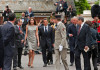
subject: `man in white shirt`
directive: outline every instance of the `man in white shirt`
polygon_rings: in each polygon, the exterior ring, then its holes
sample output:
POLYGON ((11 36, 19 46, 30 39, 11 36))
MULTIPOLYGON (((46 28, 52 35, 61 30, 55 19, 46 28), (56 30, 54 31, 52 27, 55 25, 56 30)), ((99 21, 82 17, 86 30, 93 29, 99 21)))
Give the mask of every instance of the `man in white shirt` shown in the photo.
POLYGON ((40 43, 42 50, 43 61, 44 63, 43 67, 46 67, 49 61, 48 62, 48 58, 52 56, 52 46, 54 46, 54 33, 52 27, 48 26, 48 22, 47 19, 44 19, 43 22, 44 26, 41 26, 39 30, 40 42, 40 43), (46 50, 48 50, 48 55, 46 55, 46 50))

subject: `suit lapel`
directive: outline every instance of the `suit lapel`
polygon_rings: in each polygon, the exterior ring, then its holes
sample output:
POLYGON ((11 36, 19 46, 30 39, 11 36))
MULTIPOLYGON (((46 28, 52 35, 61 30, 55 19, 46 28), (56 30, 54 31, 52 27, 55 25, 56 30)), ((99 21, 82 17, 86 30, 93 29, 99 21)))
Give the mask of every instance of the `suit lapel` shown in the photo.
POLYGON ((50 29, 49 25, 48 28, 48 34, 50 30, 50 29))
POLYGON ((80 35, 84 28, 84 24, 80 31, 79 35, 80 35))

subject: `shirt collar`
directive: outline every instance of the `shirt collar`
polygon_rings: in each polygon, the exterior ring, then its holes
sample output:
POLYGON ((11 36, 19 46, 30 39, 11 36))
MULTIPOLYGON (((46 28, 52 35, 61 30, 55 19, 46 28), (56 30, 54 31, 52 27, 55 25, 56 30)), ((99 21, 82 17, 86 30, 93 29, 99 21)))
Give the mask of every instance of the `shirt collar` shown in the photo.
POLYGON ((48 28, 48 24, 47 26, 43 26, 46 27, 48 28))
POLYGON ((83 27, 84 23, 84 21, 81 25, 81 29, 83 27))
POLYGON ((14 24, 12 22, 8 21, 9 22, 14 26, 14 24))
POLYGON ((17 27, 19 28, 18 24, 17 27))

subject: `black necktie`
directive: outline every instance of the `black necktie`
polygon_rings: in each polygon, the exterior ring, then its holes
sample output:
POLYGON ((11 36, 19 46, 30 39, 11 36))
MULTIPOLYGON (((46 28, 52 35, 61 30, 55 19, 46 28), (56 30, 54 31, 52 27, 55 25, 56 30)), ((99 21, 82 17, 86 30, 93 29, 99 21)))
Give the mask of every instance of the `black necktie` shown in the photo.
POLYGON ((45 25, 45 33, 47 33, 47 27, 45 25))

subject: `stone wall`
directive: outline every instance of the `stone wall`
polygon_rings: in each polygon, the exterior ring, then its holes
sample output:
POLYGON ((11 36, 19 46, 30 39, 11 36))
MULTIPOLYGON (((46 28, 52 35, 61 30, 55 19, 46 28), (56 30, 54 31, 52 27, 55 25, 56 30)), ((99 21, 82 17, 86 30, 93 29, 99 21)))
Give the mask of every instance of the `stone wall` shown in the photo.
POLYGON ((56 6, 55 8, 54 3, 58 1, 59 0, 0 0, 0 10, 4 10, 6 5, 8 4, 10 8, 14 11, 21 11, 19 10, 23 11, 28 9, 28 7, 32 7, 33 11, 38 11, 42 12, 47 11, 45 12, 51 11, 55 11, 56 6))
MULTIPOLYGON (((9 5, 10 9, 14 11, 24 11, 28 9, 28 7, 32 7, 33 11, 36 12, 48 12, 55 11, 56 10, 56 6, 55 8, 54 3, 60 1, 58 0, 0 0, 0 11, 4 10, 6 5, 9 5)), ((72 0, 64 0, 67 1, 68 5, 72 5, 75 9, 74 1, 72 0)))

